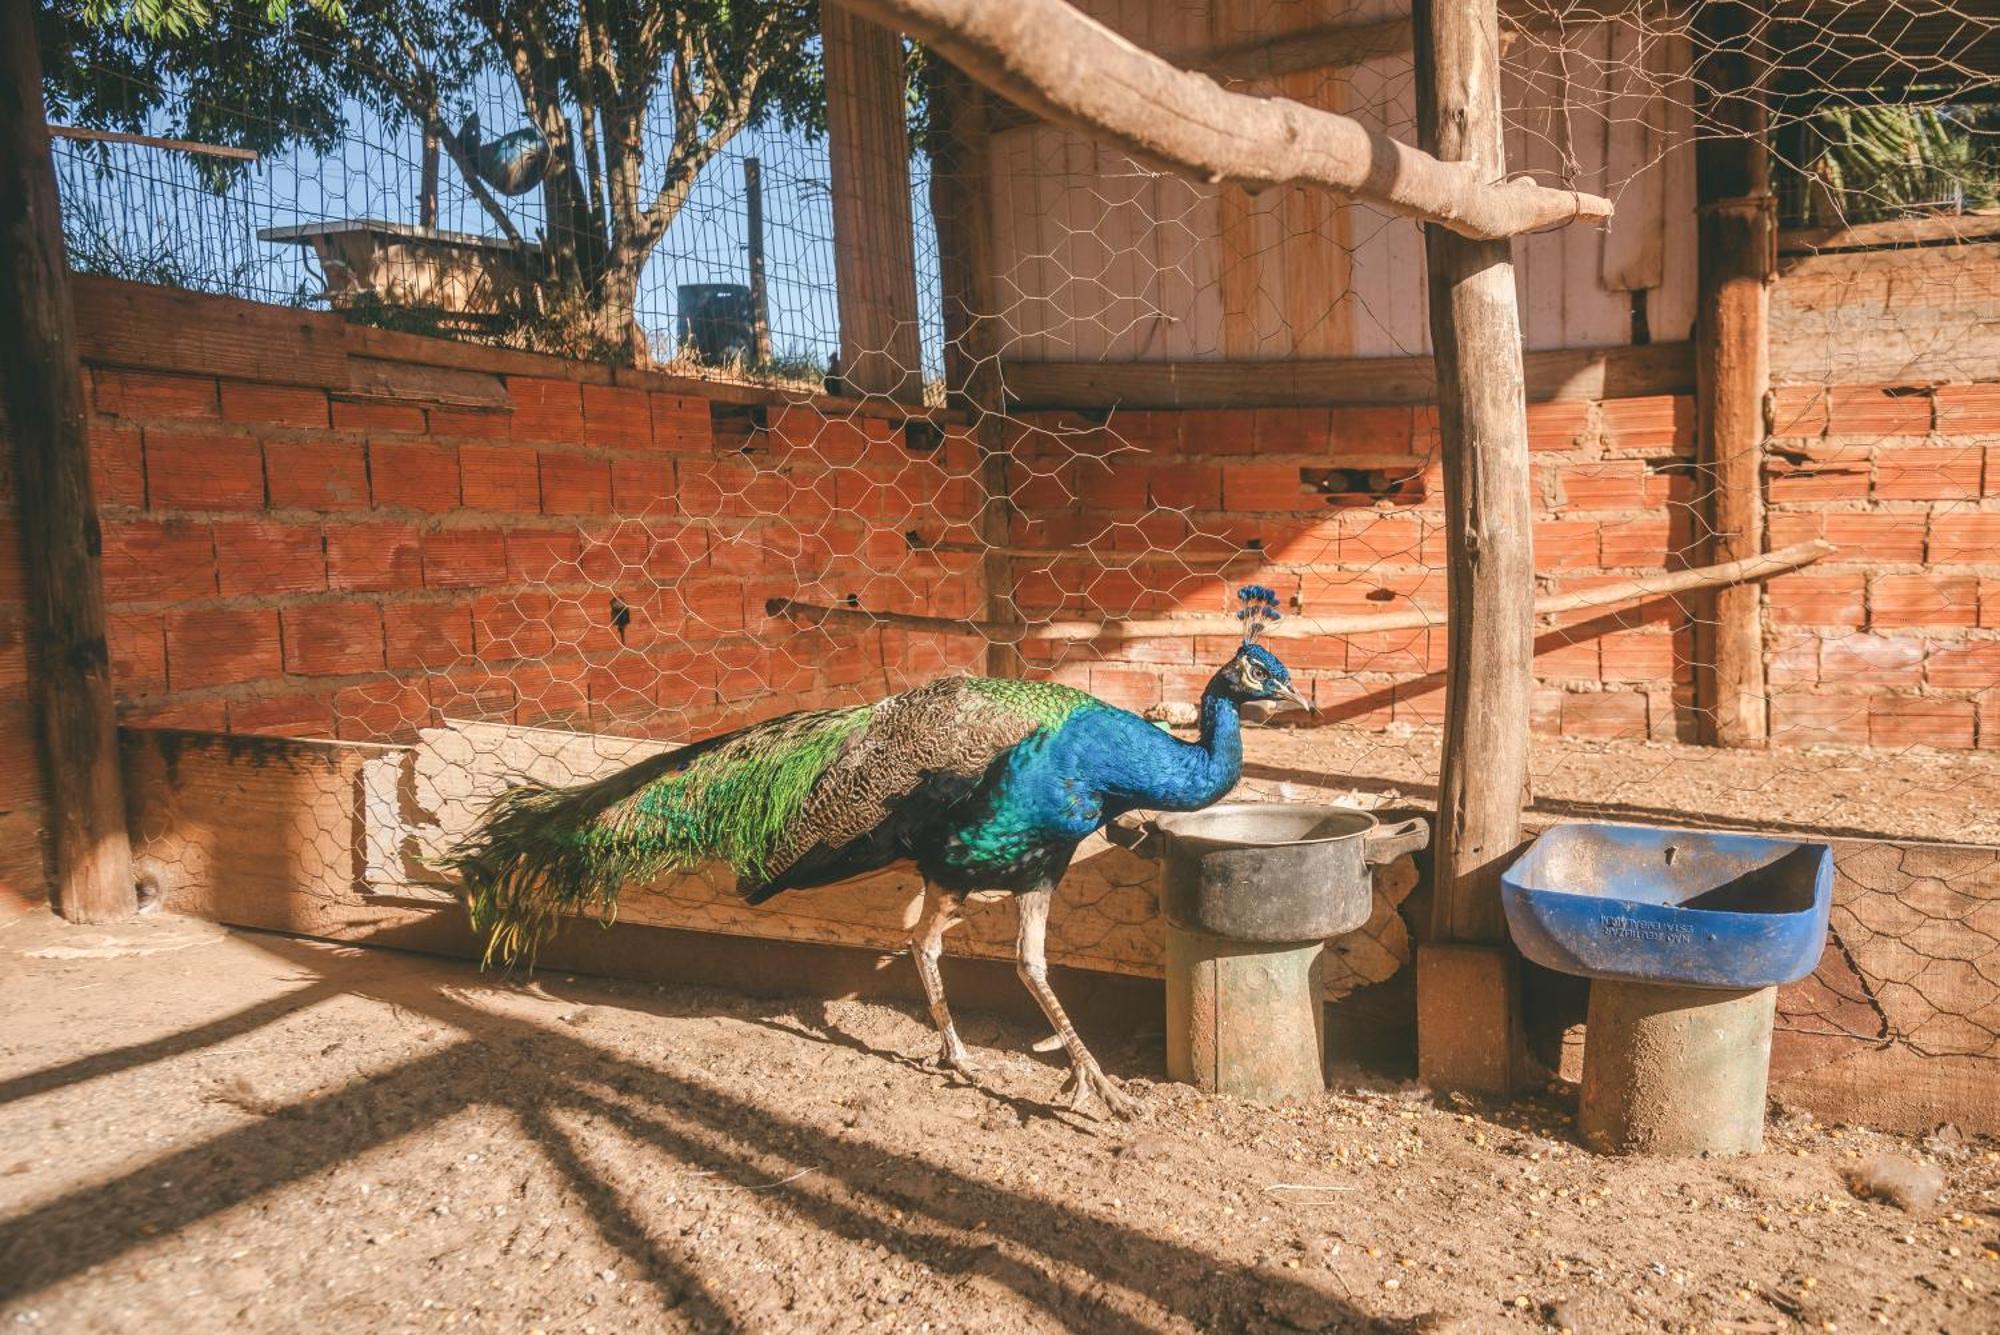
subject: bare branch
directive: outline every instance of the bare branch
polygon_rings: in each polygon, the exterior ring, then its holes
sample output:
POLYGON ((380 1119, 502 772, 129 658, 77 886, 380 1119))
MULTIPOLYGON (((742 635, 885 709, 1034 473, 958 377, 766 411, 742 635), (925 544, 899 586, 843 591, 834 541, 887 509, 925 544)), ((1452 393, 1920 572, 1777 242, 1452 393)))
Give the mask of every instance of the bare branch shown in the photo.
POLYGON ((1613 205, 1599 196, 1541 186, 1525 178, 1495 183, 1470 164, 1444 162, 1345 117, 1287 100, 1228 93, 1207 76, 1178 69, 1059 0, 838 0, 858 15, 916 36, 975 79, 1031 112, 1117 145, 1139 158, 1205 179, 1256 188, 1293 184, 1318 185, 1476 239, 1499 239, 1581 219, 1608 219, 1613 205))

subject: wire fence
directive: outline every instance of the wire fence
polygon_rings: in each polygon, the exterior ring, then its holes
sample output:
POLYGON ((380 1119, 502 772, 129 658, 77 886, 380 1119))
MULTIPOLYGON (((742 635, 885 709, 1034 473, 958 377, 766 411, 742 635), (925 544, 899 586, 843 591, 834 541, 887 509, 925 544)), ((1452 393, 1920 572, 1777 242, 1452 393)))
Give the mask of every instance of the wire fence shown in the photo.
MULTIPOLYGON (((140 434, 141 486, 111 503, 113 544, 175 524, 208 534, 212 583, 185 600, 138 567, 113 593, 131 718, 412 743, 371 868, 382 885, 436 888, 424 865, 513 776, 576 782, 673 743, 804 707, 844 708, 947 672, 999 671, 1062 681, 1186 730, 1209 675, 1234 647, 1225 622, 1240 584, 1274 587, 1293 621, 1335 628, 1272 641, 1319 715, 1251 735, 1245 793, 1388 806, 1435 797, 1446 645, 1442 484, 1430 352, 1421 231, 1406 221, 1307 189, 1251 191, 1184 179, 974 93, 941 100, 931 73, 916 85, 911 197, 920 407, 843 369, 829 150, 809 118, 745 127, 707 161, 638 273, 630 309, 654 365, 779 384, 783 399, 754 411, 665 389, 507 378, 512 437, 495 443, 489 418, 432 405, 398 425, 310 427, 250 417, 224 431, 226 448, 261 461, 249 500, 218 502, 176 453, 185 424, 99 383, 98 408, 140 434), (301 582, 237 556, 239 508, 300 542, 301 582), (745 166, 759 165, 768 347, 758 345, 745 166), (366 463, 308 486, 298 455, 366 463)), ((1529 381, 1536 586, 1534 815, 1824 832, 1897 848, 1890 872, 1845 843, 1834 944, 1814 985, 1786 994, 1785 1029, 1933 1058, 2000 1061, 2000 886, 1984 848, 2000 840, 2000 233, 1993 115, 2000 9, 1943 0, 1786 0, 1754 9, 1545 3, 1505 4, 1509 169, 1614 198, 1614 223, 1521 237, 1513 248, 1529 381), (1747 187, 1782 223, 1770 296, 1772 390, 1758 459, 1763 550, 1837 549, 1760 586, 1758 714, 1771 748, 1712 749, 1713 595, 1675 582, 1717 546, 1716 462, 1698 451, 1693 382, 1699 220, 1698 133, 1736 133, 1752 100, 1771 147, 1770 182, 1747 187), (1758 96, 1719 81, 1724 61, 1749 71, 1758 96)), ((444 152, 427 211, 424 126, 350 96, 337 143, 292 145, 238 171, 151 147, 64 142, 59 157, 71 257, 82 268, 545 350, 631 356, 603 323, 583 340, 547 269, 486 269, 453 311, 407 292, 534 246, 541 266, 569 247, 538 189, 505 195, 505 162, 467 177, 444 152)), ((1089 7, 1139 44, 1414 142, 1415 98, 1407 26, 1393 5, 1126 2, 1089 7)), ((753 914, 707 874, 641 896, 638 921, 888 946, 903 942, 910 878, 753 914)), ((1147 869, 1112 851, 1078 860, 1056 923, 1058 959, 1132 973, 1159 969, 1147 869)), ((536 122, 512 78, 481 74, 441 116, 469 155, 536 122)), ((1409 963, 1411 934, 1388 890, 1337 988, 1386 983, 1409 963)), ((672 81, 646 131, 650 164, 672 156, 672 81)), ((1002 911, 964 948, 999 955, 1014 939, 1002 911)), ((150 132, 215 123, 168 98, 150 132)))

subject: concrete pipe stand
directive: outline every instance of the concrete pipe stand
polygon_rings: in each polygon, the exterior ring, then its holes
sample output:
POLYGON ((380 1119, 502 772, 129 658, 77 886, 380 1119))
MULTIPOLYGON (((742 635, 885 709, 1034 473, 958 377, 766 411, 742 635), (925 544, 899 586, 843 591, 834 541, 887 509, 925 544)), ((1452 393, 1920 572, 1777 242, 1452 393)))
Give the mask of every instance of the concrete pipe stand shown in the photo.
POLYGON ((1501 878, 1511 938, 1526 958, 1550 968, 1591 979, 1579 1120, 1580 1137, 1594 1151, 1667 1155, 1733 1155, 1761 1151, 1776 988, 1810 975, 1825 946, 1833 876, 1831 847, 1754 836, 1662 828, 1578 823, 1551 827, 1501 878))
POLYGON ((1641 1153, 1675 1156, 1747 1154, 1762 1151, 1767 1083, 1776 995, 1775 987, 1735 992, 1599 980, 1591 982, 1579 1118, 1579 1134, 1590 1149, 1607 1153, 1641 1153))
POLYGON ((1161 818, 1150 826, 1108 829, 1115 842, 1164 862, 1162 913, 1165 924, 1168 1075, 1207 1090, 1266 1102, 1324 1092, 1324 996, 1321 965, 1325 941, 1365 925, 1373 906, 1372 868, 1427 844, 1429 827, 1421 817, 1384 827, 1366 812, 1341 807, 1282 803, 1233 803, 1161 818))

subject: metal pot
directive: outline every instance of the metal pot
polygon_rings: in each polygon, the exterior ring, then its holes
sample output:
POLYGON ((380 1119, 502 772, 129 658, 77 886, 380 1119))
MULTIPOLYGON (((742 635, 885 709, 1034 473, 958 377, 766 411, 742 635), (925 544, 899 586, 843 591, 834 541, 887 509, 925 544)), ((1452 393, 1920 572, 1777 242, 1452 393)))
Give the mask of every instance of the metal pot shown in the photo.
POLYGON ((1322 940, 1359 929, 1372 913, 1372 878, 1368 869, 1428 845, 1429 823, 1419 816, 1385 827, 1367 812, 1325 804, 1222 803, 1196 812, 1164 815, 1142 827, 1107 827, 1112 841, 1165 862, 1162 912, 1172 926, 1234 941, 1273 944, 1322 940))

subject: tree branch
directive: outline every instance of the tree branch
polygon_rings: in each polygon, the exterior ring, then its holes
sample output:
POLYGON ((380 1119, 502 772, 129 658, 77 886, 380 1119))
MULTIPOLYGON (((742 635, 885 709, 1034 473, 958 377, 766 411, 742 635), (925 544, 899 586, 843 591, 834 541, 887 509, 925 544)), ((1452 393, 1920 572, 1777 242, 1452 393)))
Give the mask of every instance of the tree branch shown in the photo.
POLYGON ((1059 0, 838 0, 857 15, 911 33, 993 91, 1044 118, 1114 144, 1137 157, 1205 180, 1257 188, 1293 184, 1318 185, 1476 239, 1497 239, 1583 219, 1608 219, 1613 205, 1599 196, 1541 186, 1524 178, 1503 182, 1487 180, 1470 164, 1446 163, 1338 114, 1314 110, 1289 100, 1230 93, 1206 76, 1178 69, 1059 0))

